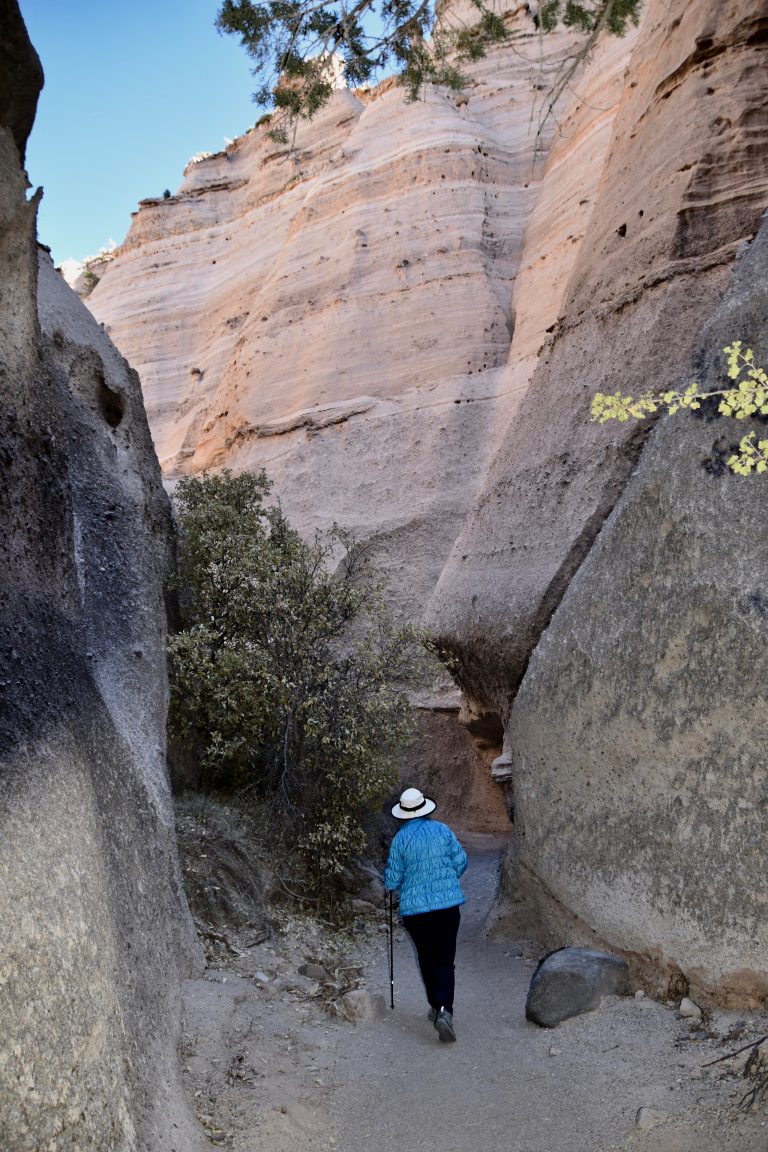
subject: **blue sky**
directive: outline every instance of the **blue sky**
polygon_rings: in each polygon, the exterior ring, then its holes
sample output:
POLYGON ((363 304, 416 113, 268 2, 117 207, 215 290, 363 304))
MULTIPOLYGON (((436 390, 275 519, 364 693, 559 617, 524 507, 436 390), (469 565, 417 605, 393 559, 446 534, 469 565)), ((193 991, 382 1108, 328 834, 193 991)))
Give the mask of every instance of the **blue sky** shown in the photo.
POLYGON ((38 225, 39 239, 52 248, 55 262, 91 255, 111 239, 121 243, 130 225, 130 215, 141 198, 177 190, 186 161, 197 152, 221 150, 226 139, 242 134, 259 115, 250 97, 255 86, 247 56, 235 38, 220 36, 214 27, 217 0, 134 0, 129 4, 111 0, 19 0, 31 39, 42 61, 46 78, 27 152, 27 168, 32 185, 45 187, 38 225))

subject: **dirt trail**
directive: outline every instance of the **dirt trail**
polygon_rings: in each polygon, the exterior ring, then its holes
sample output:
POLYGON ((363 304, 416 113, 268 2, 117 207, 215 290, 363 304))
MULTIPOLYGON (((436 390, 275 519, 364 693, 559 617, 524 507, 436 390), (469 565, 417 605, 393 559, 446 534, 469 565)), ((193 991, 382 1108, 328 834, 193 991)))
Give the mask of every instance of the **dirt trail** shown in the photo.
MULTIPOLYGON (((734 1121, 729 1098, 733 1082, 713 1087, 700 1077, 701 1045, 677 1041, 691 1032, 670 1008, 646 999, 610 1000, 596 1012, 564 1022, 555 1030, 543 1030, 524 1021, 524 1003, 535 958, 515 957, 512 944, 483 938, 483 928, 496 888, 501 841, 492 837, 462 836, 472 863, 462 882, 467 896, 457 952, 456 1045, 442 1045, 426 1016, 427 1006, 407 937, 400 929, 395 947, 396 1009, 341 1036, 337 1052, 335 1105, 339 1152, 357 1152, 371 1146, 378 1152, 475 1152, 601 1152, 635 1146, 645 1152, 714 1152, 766 1152, 768 1131, 757 1119, 734 1121), (650 1132, 635 1131, 635 1115, 643 1105, 669 1114, 670 1120, 650 1132), (718 1106, 729 1111, 718 1117, 718 1106)), ((369 986, 387 990, 388 963, 384 949, 369 973, 369 986)))
MULTIPOLYGON (((460 837, 470 852, 470 867, 463 881, 467 897, 457 953, 456 1045, 441 1045, 426 1015, 427 1006, 407 936, 398 928, 395 945, 396 1010, 388 1008, 388 962, 385 933, 376 929, 360 946, 368 992, 379 1002, 375 1019, 355 1024, 330 1019, 286 972, 285 946, 279 963, 265 945, 236 960, 231 971, 215 970, 187 987, 186 1057, 189 1090, 215 1144, 239 1152, 364 1152, 563 1152, 768 1152, 767 1114, 744 1116, 733 1109, 744 1082, 724 1077, 724 1065, 702 1072, 703 1063, 739 1045, 700 1037, 671 1007, 632 998, 605 1001, 598 1011, 565 1022, 554 1030, 542 1030, 524 1021, 524 1002, 535 958, 535 946, 486 938, 482 931, 495 893, 502 840, 478 835, 460 837), (635 1116, 641 1106, 656 1109, 669 1117, 650 1131, 635 1130, 635 1116), (255 975, 271 976, 267 985, 255 975)), ((312 940, 302 939, 303 955, 312 950, 312 940)), ((721 1032, 737 1020, 719 1020, 721 1032)))

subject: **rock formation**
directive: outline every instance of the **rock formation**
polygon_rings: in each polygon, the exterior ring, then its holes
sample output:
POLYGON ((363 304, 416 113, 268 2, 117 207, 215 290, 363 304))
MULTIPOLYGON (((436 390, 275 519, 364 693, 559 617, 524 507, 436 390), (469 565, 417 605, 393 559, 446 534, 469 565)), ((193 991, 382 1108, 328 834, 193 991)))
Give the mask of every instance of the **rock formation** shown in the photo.
MULTIPOLYGON (((681 973, 697 993, 722 1002, 758 1007, 768 999, 768 896, 765 885, 768 790, 766 687, 768 680, 766 558, 768 503, 761 477, 739 478, 719 467, 712 447, 727 451, 750 426, 684 416, 664 419, 646 445, 638 468, 534 651, 512 711, 506 737, 515 783, 516 823, 507 881, 517 924, 544 923, 551 939, 608 940, 631 957, 637 974, 665 992, 664 977, 681 973)), ((760 234, 737 265, 733 283, 696 344, 697 377, 705 389, 719 388, 724 376, 723 346, 743 334, 762 363, 768 362, 768 215, 760 234)))
POLYGON ((712 388, 724 376, 723 344, 742 337, 766 358, 760 245, 700 344, 699 333, 731 279, 734 259, 756 232, 768 200, 768 94, 764 82, 768 4, 650 3, 633 54, 592 216, 565 292, 558 321, 440 581, 427 616, 459 658, 463 685, 476 711, 500 714, 505 722, 505 773, 513 782, 516 826, 507 879, 517 925, 546 924, 551 942, 601 942, 634 955, 635 973, 662 990, 667 977, 685 979, 712 998, 756 1001, 765 996, 760 836, 764 779, 760 634, 762 619, 753 602, 766 571, 753 542, 764 528, 764 494, 730 475, 716 478, 700 468, 719 432, 698 422, 665 427, 642 458, 641 475, 651 476, 623 514, 596 538, 638 460, 647 426, 589 424, 589 404, 595 391, 635 393, 648 386, 680 385, 689 371, 712 388))
POLYGON ((165 681, 163 583, 170 565, 169 511, 142 404, 138 379, 43 253, 39 269, 35 232, 37 196, 28 201, 22 163, 43 74, 14 0, 0 3, 0 249, 3 271, 0 286, 0 466, 2 470, 0 536, 0 701, 0 1144, 4 1151, 173 1149, 182 1152, 198 1147, 191 1120, 178 1094, 175 1049, 180 981, 195 957, 194 937, 180 888, 164 759, 165 681))
POLYGON ((569 276, 558 318, 527 392, 441 576, 427 617, 461 661, 463 686, 480 707, 497 711, 505 721, 532 649, 620 493, 636 461, 646 429, 633 424, 596 426, 589 422, 590 397, 597 391, 636 394, 650 384, 662 388, 678 383, 688 366, 698 331, 727 285, 736 252, 756 231, 768 198, 768 174, 765 163, 768 97, 764 80, 767 4, 650 0, 631 62, 586 233, 569 276))
MULTIPOLYGON (((495 436, 516 406, 532 357, 558 310, 549 288, 538 303, 511 297, 526 230, 543 181, 530 102, 572 41, 561 33, 544 42, 544 62, 529 16, 514 10, 509 19, 521 31, 516 47, 531 60, 497 49, 476 68, 471 85, 458 97, 432 91, 412 105, 390 81, 372 94, 340 92, 313 123, 301 126, 293 152, 273 145, 264 124, 217 155, 190 166, 175 198, 144 201, 116 258, 103 268, 88 305, 141 375, 152 432, 166 477, 210 467, 267 467, 291 522, 310 530, 336 521, 377 537, 380 567, 389 577, 400 613, 419 618, 488 465, 495 436), (511 332, 517 326, 527 368, 507 376, 511 332)), ((611 113, 581 108, 559 127, 569 148, 581 133, 590 156, 579 179, 559 168, 536 225, 547 230, 530 277, 535 284, 543 260, 558 284, 573 258, 589 206, 578 204, 597 181, 611 113)), ((589 106, 604 109, 617 101, 629 42, 615 41, 605 47, 587 93, 589 106)))
MULTIPOLYGON (((738 807, 742 797, 759 798, 760 766, 745 749, 761 747, 759 689, 742 677, 750 719, 717 679, 699 689, 707 667, 733 668, 730 639, 738 634, 752 654, 761 618, 748 519, 761 517, 755 485, 702 473, 697 463, 718 432, 696 421, 684 433, 702 441, 675 454, 674 480, 664 481, 678 421, 646 441, 651 425, 591 425, 588 413, 593 392, 677 386, 691 370, 711 382, 723 368, 717 343, 740 337, 759 347, 759 331, 727 331, 719 316, 702 346, 698 336, 731 282, 735 259, 757 232, 768 198, 768 92, 764 82, 768 4, 648 0, 638 32, 602 45, 577 83, 578 95, 545 141, 546 161, 533 165, 532 101, 569 45, 561 36, 544 42, 543 69, 500 46, 478 67, 473 84, 456 99, 430 91, 422 103, 406 106, 389 84, 366 97, 341 92, 289 152, 273 147, 263 127, 189 170, 175 198, 146 201, 88 303, 142 372, 153 433, 168 476, 209 467, 267 467, 291 519, 305 529, 337 520, 378 537, 379 559, 403 616, 425 617, 456 658, 468 725, 490 745, 506 731, 497 773, 512 780, 517 835, 507 871, 519 924, 543 916, 555 944, 582 941, 634 953, 635 972, 674 974, 716 997, 759 997, 757 896, 724 915, 722 899, 757 886, 756 818, 738 807), (716 576, 713 515, 728 547, 716 576), (725 500, 736 502, 735 529, 722 528, 725 500), (721 773, 726 747, 740 749, 732 771, 721 773), (696 884, 702 841, 712 857, 696 884), (642 469, 616 508, 639 460, 642 469)), ((509 25, 525 29, 525 11, 514 10, 509 25)), ((751 273, 739 272, 741 300, 751 273)))

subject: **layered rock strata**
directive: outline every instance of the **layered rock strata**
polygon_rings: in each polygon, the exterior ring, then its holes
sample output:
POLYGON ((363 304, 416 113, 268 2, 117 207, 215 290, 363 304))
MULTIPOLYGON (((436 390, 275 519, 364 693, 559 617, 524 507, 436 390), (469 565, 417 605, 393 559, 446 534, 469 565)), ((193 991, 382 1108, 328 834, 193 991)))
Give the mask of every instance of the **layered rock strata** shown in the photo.
MULTIPOLYGON (((717 463, 750 429, 765 437, 765 422, 732 423, 711 416, 666 418, 654 431, 636 471, 537 646, 512 709, 506 738, 515 784, 515 844, 507 868, 507 886, 517 927, 544 924, 553 941, 609 942, 629 955, 636 974, 664 993, 669 976, 678 995, 689 985, 696 995, 757 1009, 768 999, 768 895, 764 884, 768 786, 767 630, 768 506, 763 479, 736 477, 717 463)), ((726 368, 722 347, 741 335, 753 346, 758 362, 768 364, 768 216, 759 235, 737 266, 734 282, 695 346, 699 383, 706 389, 720 388, 726 368)))
POLYGON ((632 57, 589 222, 568 280, 557 320, 531 382, 446 565, 428 613, 428 620, 458 657, 463 687, 478 708, 496 711, 505 721, 529 656, 635 465, 646 429, 633 424, 596 426, 589 422, 590 399, 596 391, 636 394, 652 384, 662 389, 679 382, 690 361, 696 335, 728 283, 736 252, 755 232, 768 199, 768 90, 764 82, 768 4, 650 0, 632 57))
MULTIPOLYGON (((518 404, 534 354, 557 310, 551 293, 511 300, 526 229, 542 187, 543 159, 554 125, 537 142, 533 106, 572 41, 561 34, 540 43, 527 14, 514 8, 508 14, 517 53, 496 49, 476 70, 465 92, 455 97, 432 91, 410 106, 389 82, 372 94, 339 93, 315 122, 300 128, 294 151, 278 149, 262 126, 218 155, 190 167, 175 198, 143 203, 125 242, 87 302, 141 374, 152 430, 166 476, 212 467, 267 468, 291 521, 309 531, 336 521, 378 538, 378 559, 402 616, 418 619, 485 473, 494 439, 518 404), (518 326, 525 364, 511 375, 506 372, 512 332, 518 326)), ((581 136, 580 165, 591 168, 584 186, 596 184, 619 86, 629 43, 614 41, 586 88, 590 103, 557 127, 566 151, 581 136)), ((560 281, 573 258, 587 211, 583 187, 561 160, 538 222, 556 215, 530 277, 538 295, 541 266, 557 267, 560 281)))
POLYGON ((190 1149, 199 1147, 178 1087, 175 1050, 180 982, 195 956, 191 924, 180 889, 164 760, 165 681, 163 582, 169 571, 170 516, 143 409, 138 379, 43 254, 38 273, 35 232, 36 200, 27 201, 22 156, 42 76, 15 2, 2 1, 3 52, 12 44, 11 99, 0 79, 0 379, 0 502, 0 616, 0 990, 0 1144, 4 1151, 190 1149))

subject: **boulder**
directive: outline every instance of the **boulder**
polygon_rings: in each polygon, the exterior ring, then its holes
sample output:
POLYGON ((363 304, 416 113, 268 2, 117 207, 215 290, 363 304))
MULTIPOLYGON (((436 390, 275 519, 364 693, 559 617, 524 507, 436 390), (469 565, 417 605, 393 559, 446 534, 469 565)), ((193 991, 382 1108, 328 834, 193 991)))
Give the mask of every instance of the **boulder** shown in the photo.
POLYGON ((525 1009, 527 1019, 542 1027, 554 1028, 565 1019, 597 1008, 605 995, 625 995, 628 990, 628 966, 625 961, 614 956, 584 948, 568 947, 549 954, 539 964, 532 977, 525 1009))

